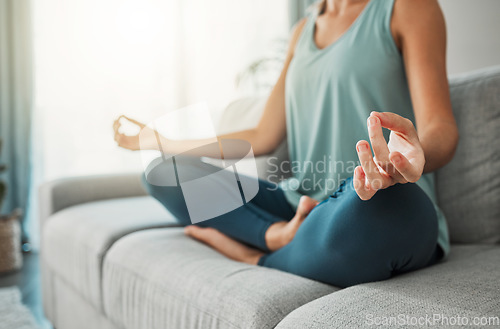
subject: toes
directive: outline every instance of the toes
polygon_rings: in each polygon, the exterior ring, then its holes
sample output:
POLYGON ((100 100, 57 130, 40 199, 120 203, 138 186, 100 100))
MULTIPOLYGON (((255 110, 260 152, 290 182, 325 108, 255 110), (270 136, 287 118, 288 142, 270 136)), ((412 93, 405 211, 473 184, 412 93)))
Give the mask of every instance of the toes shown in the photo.
POLYGON ((217 243, 217 241, 226 236, 217 230, 213 228, 207 227, 205 228, 194 225, 189 225, 184 228, 185 234, 193 238, 211 246, 217 243))
POLYGON ((193 225, 189 225, 184 228, 184 233, 189 236, 199 240, 205 240, 207 236, 206 232, 207 228, 203 228, 193 225))
POLYGON ((260 258, 263 254, 261 251, 249 247, 225 235, 219 231, 213 228, 204 228, 194 225, 189 225, 184 228, 185 234, 201 242, 206 244, 229 258, 238 261, 254 265, 257 265, 260 258))
POLYGON ((194 236, 192 235, 196 233, 195 232, 198 227, 197 227, 193 225, 189 225, 184 228, 184 233, 189 236, 194 236))

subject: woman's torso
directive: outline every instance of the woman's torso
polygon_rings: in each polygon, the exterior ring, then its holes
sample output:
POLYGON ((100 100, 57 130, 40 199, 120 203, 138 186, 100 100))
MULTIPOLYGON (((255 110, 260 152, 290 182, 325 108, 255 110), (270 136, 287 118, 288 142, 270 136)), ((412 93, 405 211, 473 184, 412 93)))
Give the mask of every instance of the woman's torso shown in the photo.
MULTIPOLYGON (((354 168, 358 165, 358 157, 355 148, 356 141, 369 139, 366 125, 366 121, 371 111, 394 112, 415 122, 403 59, 394 41, 391 31, 391 19, 394 0, 370 0, 358 17, 341 37, 323 49, 318 48, 314 40, 316 13, 309 15, 296 46, 293 58, 288 69, 285 87, 287 122, 287 136, 292 173, 292 177, 281 184, 287 198, 292 205, 297 206, 301 195, 307 195, 319 200, 323 200, 335 191, 343 180, 353 175, 354 168)), ((433 174, 426 174, 416 183, 435 201, 433 174)), ((445 219, 436 206, 440 220, 440 244, 447 254, 448 244, 445 219)), ((386 139, 389 132, 385 130, 386 139)))

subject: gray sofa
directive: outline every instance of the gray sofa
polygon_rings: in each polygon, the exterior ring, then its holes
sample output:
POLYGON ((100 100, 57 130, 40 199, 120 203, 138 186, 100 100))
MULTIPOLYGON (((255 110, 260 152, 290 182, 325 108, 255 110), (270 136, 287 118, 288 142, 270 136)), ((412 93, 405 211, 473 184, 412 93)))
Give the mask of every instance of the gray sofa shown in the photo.
MULTIPOLYGON (((389 327, 399 327, 405 324, 451 326, 455 323, 500 326, 500 137, 500 67, 494 67, 451 78, 451 98, 462 137, 454 160, 437 173, 437 191, 440 204, 448 219, 452 248, 448 259, 435 266, 396 277, 386 281, 364 284, 342 289, 271 269, 231 261, 204 245, 185 236, 172 217, 157 201, 146 195, 141 185, 139 174, 70 178, 47 183, 41 187, 42 269, 44 307, 48 318, 57 329, 120 328, 132 329, 187 328, 359 328, 385 324, 389 327)), ((220 129, 238 129, 241 124, 256 124, 262 107, 262 100, 247 99, 231 104, 224 114, 220 129)), ((259 176, 267 177, 265 159, 258 159, 259 176)))

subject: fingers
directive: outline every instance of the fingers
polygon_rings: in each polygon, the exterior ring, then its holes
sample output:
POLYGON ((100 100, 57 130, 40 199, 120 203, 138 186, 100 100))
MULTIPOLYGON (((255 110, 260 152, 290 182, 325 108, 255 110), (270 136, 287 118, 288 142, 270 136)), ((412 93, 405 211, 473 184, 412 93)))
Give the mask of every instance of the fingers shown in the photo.
POLYGON ((124 115, 120 115, 113 123, 114 134, 118 133, 119 129, 121 126, 121 120, 122 118, 138 126, 142 129, 146 126, 146 125, 136 120, 130 118, 124 115))
POLYGON ((367 121, 369 136, 371 145, 373 149, 374 155, 374 162, 384 171, 396 182, 401 182, 405 179, 397 171, 394 166, 391 162, 389 158, 390 151, 387 143, 384 137, 380 120, 377 116, 371 114, 367 121))
POLYGON ((371 115, 367 121, 368 131, 371 145, 373 149, 375 159, 377 164, 384 170, 389 173, 389 169, 393 169, 391 164, 389 160, 389 150, 385 139, 382 132, 382 127, 380 123, 380 119, 375 116, 371 115))
POLYGON ((120 118, 123 118, 129 121, 134 124, 135 124, 141 128, 144 128, 145 126, 146 125, 138 121, 128 117, 124 115, 121 115, 120 118))
POLYGON ((366 182, 366 176, 361 166, 359 166, 355 168, 353 180, 353 184, 356 192, 360 198, 361 199, 365 201, 371 199, 376 192, 376 190, 368 188, 367 189, 366 182))
POLYGON ((121 119, 123 119, 127 120, 136 125, 140 127, 141 130, 146 126, 140 122, 130 118, 124 115, 120 115, 113 123, 114 139, 117 142, 118 146, 129 149, 133 149, 128 145, 127 137, 130 137, 122 133, 120 133, 120 129, 122 125, 121 123, 121 119))
POLYGON ((382 131, 382 127, 380 123, 380 119, 378 117, 371 115, 367 121, 368 130, 369 134, 370 142, 374 152, 377 159, 383 161, 389 161, 389 150, 382 131))
POLYGON ((113 129, 115 134, 118 133, 120 126, 121 128, 121 124, 119 120, 120 119, 118 119, 114 121, 113 124, 113 129))
POLYGON ((121 143, 124 137, 124 135, 120 133, 115 133, 114 138, 115 141, 117 142, 118 146, 121 146, 121 143))
POLYGON ((416 131, 412 121, 408 119, 394 113, 388 112, 372 112, 371 115, 376 117, 380 120, 381 126, 396 132, 406 135, 410 137, 414 137, 416 135, 416 131))
POLYGON ((419 169, 415 166, 402 154, 399 152, 395 151, 390 153, 390 160, 392 164, 393 164, 395 168, 402 176, 407 182, 411 182, 413 183, 417 181, 421 177, 422 173, 419 169))
POLYGON ((367 141, 362 140, 357 143, 356 148, 358 153, 358 157, 360 161, 362 168, 367 178, 367 187, 371 189, 379 189, 383 188, 384 184, 384 178, 381 174, 376 165, 373 159, 371 150, 369 145, 367 141))

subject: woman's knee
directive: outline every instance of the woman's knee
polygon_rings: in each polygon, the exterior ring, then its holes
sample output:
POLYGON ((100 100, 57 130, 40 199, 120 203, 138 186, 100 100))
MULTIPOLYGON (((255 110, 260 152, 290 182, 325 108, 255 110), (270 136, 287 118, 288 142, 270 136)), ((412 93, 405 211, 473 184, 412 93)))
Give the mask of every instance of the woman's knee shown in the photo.
MULTIPOLYGON (((353 189, 347 189, 341 194, 325 203, 314 216, 327 218, 326 222, 327 234, 322 233, 331 250, 342 250, 344 255, 349 258, 360 259, 364 263, 373 260, 380 260, 381 270, 377 273, 383 273, 390 263, 393 270, 423 265, 431 255, 437 243, 437 218, 436 211, 432 202, 416 184, 395 185, 387 190, 378 191, 372 200, 362 201, 353 189)), ((375 264, 371 264, 370 268, 376 268, 375 264)))
POLYGON ((146 175, 144 172, 141 176, 141 179, 142 185, 148 194, 151 195, 153 194, 153 185, 147 180, 146 175))
POLYGON ((370 234, 382 234, 382 237, 391 234, 407 234, 411 232, 413 236, 417 235, 422 236, 437 236, 437 214, 433 203, 423 190, 415 184, 398 184, 386 189, 378 191, 371 200, 364 201, 359 198, 353 188, 347 189, 344 195, 339 197, 345 200, 339 200, 339 209, 342 214, 339 214, 338 219, 354 221, 358 229, 368 230, 370 234))
POLYGON ((413 270, 425 266, 436 245, 437 237, 437 219, 432 203, 417 186, 407 185, 385 191, 368 201, 362 201, 353 189, 345 189, 314 209, 299 229, 294 239, 289 245, 275 253, 268 262, 278 262, 277 267, 281 266, 293 273, 335 285, 345 287, 365 282, 384 280, 399 272, 413 270), (278 252, 280 257, 290 255, 284 266, 277 260, 278 252))
POLYGON ((142 184, 147 193, 157 199, 161 201, 160 199, 164 198, 168 192, 168 186, 163 185, 158 181, 147 175, 147 173, 143 173, 141 178, 142 182, 142 184))
POLYGON ((308 278, 343 288, 362 283, 384 280, 390 278, 392 274, 391 263, 387 256, 373 248, 366 248, 362 241, 358 241, 355 236, 351 235, 342 242, 337 240, 334 244, 322 238, 318 239, 304 239, 304 237, 297 237, 287 246, 263 258, 258 265, 284 270, 308 278))
POLYGON ((171 214, 175 216, 178 222, 183 225, 187 225, 191 224, 190 217, 181 188, 176 186, 161 186, 150 183, 143 173, 142 179, 143 185, 148 194, 160 202, 171 214))

